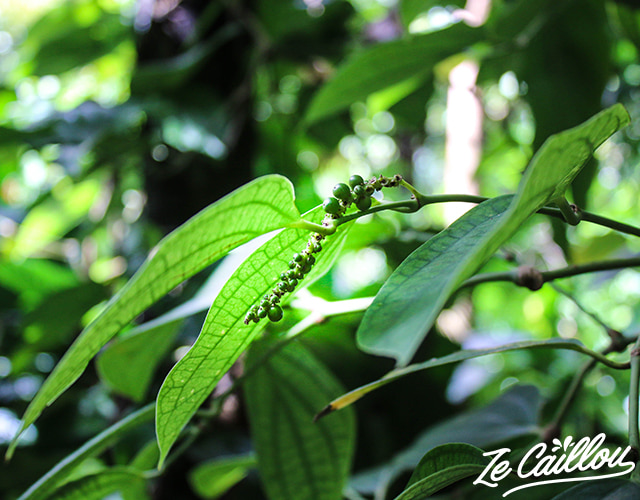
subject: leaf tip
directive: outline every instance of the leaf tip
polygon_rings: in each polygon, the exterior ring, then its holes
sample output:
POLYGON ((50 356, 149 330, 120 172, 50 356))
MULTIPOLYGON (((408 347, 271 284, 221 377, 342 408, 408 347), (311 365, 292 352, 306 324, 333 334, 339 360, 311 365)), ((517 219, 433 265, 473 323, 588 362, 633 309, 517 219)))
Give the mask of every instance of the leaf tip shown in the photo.
POLYGON ((336 410, 338 408, 335 408, 333 404, 330 404, 325 407, 318 413, 314 416, 313 421, 314 423, 318 421, 321 418, 336 410))

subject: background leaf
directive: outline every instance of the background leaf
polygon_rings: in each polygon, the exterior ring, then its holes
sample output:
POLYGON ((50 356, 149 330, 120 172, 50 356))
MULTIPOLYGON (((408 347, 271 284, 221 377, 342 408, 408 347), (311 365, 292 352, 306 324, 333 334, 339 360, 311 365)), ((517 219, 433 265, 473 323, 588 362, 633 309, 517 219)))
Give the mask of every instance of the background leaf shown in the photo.
MULTIPOLYGON (((244 324, 244 318, 251 306, 256 303, 280 281, 280 273, 287 268, 292 256, 304 248, 311 234, 308 230, 285 229, 273 237, 252 254, 234 273, 225 284, 210 308, 198 339, 184 357, 174 366, 165 379, 158 395, 157 406, 156 427, 162 462, 185 425, 213 390, 218 382, 255 337, 267 324, 269 320, 263 320, 259 323, 244 324)), ((316 263, 300 285, 304 288, 328 271, 339 252, 351 224, 346 224, 339 227, 337 232, 323 240, 321 253, 316 254, 316 263)), ((317 208, 304 217, 319 223, 325 215, 321 208, 317 208)), ((292 297, 288 294, 281 302, 285 303, 292 297)))
POLYGON ((115 493, 119 493, 124 500, 135 499, 143 500, 148 497, 145 486, 146 482, 143 476, 138 471, 124 467, 115 467, 104 470, 86 476, 66 484, 55 493, 55 500, 102 500, 106 497, 115 493))
POLYGON ((190 484, 194 491, 200 496, 207 499, 214 499, 219 497, 238 482, 245 478, 250 469, 256 468, 257 463, 254 455, 243 456, 225 457, 216 459, 206 462, 200 464, 190 472, 189 477, 190 484))
POLYGON ((19 434, 36 420, 45 407, 49 405, 81 375, 88 363, 105 343, 141 312, 180 283, 246 241, 298 219, 299 215, 293 201, 292 185, 285 177, 275 175, 260 178, 238 189, 202 211, 161 241, 157 249, 121 291, 111 300, 103 312, 82 333, 72 345, 38 392, 25 412, 20 432, 14 438, 6 455, 11 456, 19 434))
POLYGON ((482 38, 482 30, 471 28, 461 23, 437 32, 407 38, 377 45, 357 55, 340 67, 337 73, 314 97, 306 113, 306 123, 312 123, 337 112, 360 100, 364 100, 370 94, 418 75, 426 76, 437 62, 459 52, 482 38))
POLYGON ((71 454, 64 458, 28 489, 24 494, 20 496, 19 500, 36 500, 47 498, 55 489, 62 482, 84 461, 101 453, 109 446, 116 442, 133 430, 149 421, 153 418, 154 410, 153 404, 147 406, 126 417, 93 438, 71 454))
POLYGON ((539 431, 537 423, 541 402, 538 389, 533 386, 524 385, 511 388, 486 406, 465 412, 430 428, 421 434, 407 447, 382 466, 357 474, 350 483, 356 490, 364 494, 376 492, 380 496, 402 471, 414 469, 426 452, 440 445, 447 443, 461 442, 487 449, 514 439, 529 436, 535 436, 539 431))
POLYGON ((630 481, 622 479, 602 479, 604 480, 591 481, 575 486, 560 494, 554 497, 553 500, 632 500, 640 497, 640 485, 630 481))
POLYGON ((565 190, 595 149, 614 133, 629 122, 628 113, 620 104, 600 113, 581 125, 549 138, 533 158, 515 196, 504 196, 488 200, 468 212, 450 226, 413 252, 395 271, 378 293, 373 303, 366 312, 357 334, 358 345, 369 353, 394 357, 400 366, 409 362, 445 304, 461 283, 479 269, 502 244, 511 237, 524 221, 546 203, 564 195, 565 190))
POLYGON ((425 454, 414 471, 406 488, 395 500, 421 500, 454 483, 471 475, 481 473, 488 464, 489 460, 481 449, 474 446, 462 443, 455 443, 437 446, 425 454))
POLYGON ((156 368, 171 346, 180 326, 181 321, 174 321, 147 328, 141 328, 115 340, 102 351, 97 359, 96 365, 101 379, 117 392, 139 402, 143 400, 156 368))
POLYGON ((355 433, 355 421, 353 411, 336 418, 331 417, 314 423, 313 416, 330 395, 340 393, 340 385, 328 370, 297 342, 291 342, 264 361, 264 357, 275 341, 263 341, 255 344, 250 351, 247 362, 248 369, 254 370, 245 383, 245 388, 252 432, 258 459, 258 466, 268 497, 272 500, 291 498, 298 500, 334 500, 341 497, 341 491, 346 481, 353 453, 355 433))

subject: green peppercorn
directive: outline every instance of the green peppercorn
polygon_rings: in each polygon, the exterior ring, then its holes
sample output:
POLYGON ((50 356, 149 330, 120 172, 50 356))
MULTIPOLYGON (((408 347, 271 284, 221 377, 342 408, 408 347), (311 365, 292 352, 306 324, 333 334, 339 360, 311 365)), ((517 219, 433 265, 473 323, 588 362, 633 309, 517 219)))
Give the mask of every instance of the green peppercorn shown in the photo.
POLYGON ((324 200, 323 204, 323 208, 326 213, 332 215, 339 214, 342 208, 339 202, 335 197, 329 197, 324 200))
POLYGON ((364 183, 364 179, 359 175, 352 175, 349 179, 349 185, 353 188, 354 188, 359 185, 363 185, 364 183))
POLYGON ((351 202, 351 192, 348 186, 343 183, 339 183, 334 186, 333 191, 333 195, 340 200, 349 203, 351 202))
POLYGON ((361 198, 366 195, 365 191, 365 187, 362 185, 356 185, 353 190, 357 202, 357 199, 361 198))
POLYGON ((284 292, 288 291, 288 283, 286 282, 279 282, 277 285, 278 289, 284 292))
POLYGON ((288 266, 290 269, 294 269, 296 267, 297 263, 295 261, 291 260, 288 264, 288 266))
POLYGON ((286 272, 287 278, 288 279, 290 280, 295 278, 296 274, 297 274, 295 270, 293 269, 290 270, 286 272))
POLYGON ((269 320, 273 322, 277 322, 281 320, 283 316, 283 311, 281 307, 279 306, 274 306, 274 307, 270 309, 268 314, 269 320))
POLYGON ((260 303, 260 307, 261 307, 267 310, 271 307, 271 300, 269 299, 263 299, 260 303))
POLYGON ((267 316, 268 312, 268 310, 262 307, 259 307, 258 309, 257 316, 260 318, 264 318, 267 316))
POLYGON ((369 184, 366 186, 365 187, 365 194, 369 196, 370 196, 374 193, 375 189, 373 185, 369 184))
POLYGON ((314 256, 309 256, 307 260, 307 264, 310 266, 312 266, 315 262, 316 260, 314 256))
POLYGON ((357 200, 356 203, 357 208, 362 211, 368 210, 371 206, 372 202, 370 197, 364 197, 364 198, 357 200))
POLYGON ((289 285, 294 288, 298 285, 298 280, 296 279, 292 279, 291 281, 290 279, 289 285))

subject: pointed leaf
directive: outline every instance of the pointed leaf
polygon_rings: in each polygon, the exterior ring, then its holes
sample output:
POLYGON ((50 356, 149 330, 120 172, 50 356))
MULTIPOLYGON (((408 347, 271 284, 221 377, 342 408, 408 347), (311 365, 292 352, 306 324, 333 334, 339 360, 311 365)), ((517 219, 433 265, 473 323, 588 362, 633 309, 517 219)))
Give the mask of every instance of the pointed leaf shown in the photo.
POLYGON ((135 498, 141 500, 148 497, 145 486, 146 482, 142 474, 138 471, 124 467, 113 467, 83 477, 68 483, 55 492, 55 500, 102 500, 106 497, 115 493, 120 493, 123 498, 135 498))
POLYGON ((123 419, 99 434, 62 460, 28 489, 18 500, 38 500, 47 498, 56 487, 61 483, 84 461, 101 453, 108 447, 119 440, 132 430, 152 420, 154 413, 154 405, 148 405, 123 419))
POLYGON ((369 383, 353 390, 333 401, 323 409, 322 415, 328 414, 333 411, 341 409, 352 404, 367 394, 385 385, 405 376, 424 370, 432 368, 492 354, 520 350, 545 348, 573 350, 591 356, 606 365, 618 369, 628 369, 628 363, 621 363, 608 359, 603 355, 587 348, 577 339, 552 338, 547 340, 533 341, 523 341, 511 343, 496 347, 485 349, 478 349, 460 350, 449 355, 419 363, 409 365, 405 367, 393 370, 380 379, 369 383))
POLYGON ((631 481, 622 479, 605 479, 592 482, 592 481, 575 486, 554 497, 553 500, 634 500, 640 497, 640 485, 631 481))
POLYGON ((79 336, 47 379, 26 410, 20 432, 16 435, 7 453, 10 458, 21 432, 37 419, 45 407, 53 403, 82 373, 89 362, 110 339, 140 313, 182 282, 246 241, 299 219, 299 215, 293 201, 293 191, 291 183, 282 176, 272 175, 260 178, 238 189, 202 211, 163 239, 155 251, 127 284, 109 303, 105 309, 79 336))
POLYGON ((341 493, 349 472, 354 447, 355 421, 353 411, 343 415, 337 414, 319 422, 313 422, 313 416, 330 394, 340 393, 340 385, 326 368, 298 343, 290 343, 278 351, 265 362, 264 357, 274 342, 265 341, 252 345, 247 362, 249 368, 254 370, 245 383, 245 391, 252 433, 258 460, 258 466, 267 495, 272 500, 290 499, 303 500, 334 500, 341 497, 341 493))
POLYGON ((135 401, 139 402, 144 398, 156 368, 171 346, 181 323, 179 320, 143 329, 138 329, 124 337, 118 338, 99 354, 96 363, 99 375, 104 382, 118 393, 129 397, 135 401))
POLYGON ((208 499, 214 499, 219 497, 236 484, 246 477, 250 470, 256 467, 257 463, 255 455, 246 455, 244 456, 239 456, 219 458, 200 464, 190 472, 189 477, 190 484, 194 491, 201 497, 208 499))
POLYGON ((401 82, 410 78, 428 74, 437 62, 461 51, 483 38, 483 30, 460 23, 443 30, 425 35, 414 36, 379 44, 357 55, 340 67, 336 75, 316 94, 307 111, 305 119, 307 123, 312 123, 346 108, 355 102, 364 99, 370 94, 401 82))
POLYGON ((471 445, 463 443, 455 443, 437 446, 425 454, 414 471, 406 488, 395 500, 421 500, 454 483, 469 476, 481 473, 489 463, 488 458, 484 456, 483 450, 471 445))
POLYGON ((441 444, 459 442, 471 444, 478 447, 489 448, 513 439, 537 434, 539 430, 536 424, 540 405, 540 397, 537 389, 532 386, 516 386, 501 395, 486 406, 463 413, 434 426, 425 431, 410 445, 383 466, 357 474, 351 482, 351 486, 363 493, 371 493, 385 489, 405 470, 414 469, 426 452, 441 444))
POLYGON ((615 105, 576 127, 549 138, 533 158, 515 196, 503 196, 486 201, 468 212, 446 229, 417 249, 398 267, 378 293, 372 305, 366 312, 357 332, 357 340, 362 349, 371 353, 395 358, 400 366, 408 363, 432 326, 445 303, 462 282, 478 270, 504 242, 511 237, 525 220, 548 202, 563 196, 566 189, 596 147, 630 121, 627 112, 621 105, 615 105))
MULTIPOLYGON (((294 254, 304 249, 311 233, 307 230, 297 229, 285 229, 268 241, 252 254, 234 273, 224 286, 211 306, 199 337, 185 356, 175 365, 167 376, 159 392, 157 402, 156 428, 162 462, 183 428, 213 390, 220 379, 268 322, 263 320, 257 324, 244 325, 244 318, 250 307, 273 289, 280 280, 280 273, 288 268, 288 263, 294 254)), ((322 251, 316 255, 316 262, 311 271, 298 286, 307 286, 328 271, 339 251, 351 224, 346 224, 339 227, 338 231, 322 242, 322 251)), ((316 208, 304 217, 314 222, 320 222, 325 215, 321 208, 316 208)), ((285 303, 292 297, 288 295, 283 298, 285 303)))

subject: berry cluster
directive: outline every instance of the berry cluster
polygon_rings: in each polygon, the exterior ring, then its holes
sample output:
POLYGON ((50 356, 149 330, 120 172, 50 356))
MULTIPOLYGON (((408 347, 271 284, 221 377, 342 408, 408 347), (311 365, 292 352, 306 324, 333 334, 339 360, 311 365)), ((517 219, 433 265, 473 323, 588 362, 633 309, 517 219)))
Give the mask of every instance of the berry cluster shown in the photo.
MULTIPOLYGON (((319 233, 312 233, 305 249, 295 254, 289 264, 289 269, 280 274, 280 280, 270 293, 265 295, 258 305, 253 305, 244 318, 244 323, 257 322, 267 317, 274 322, 280 321, 283 316, 283 311, 279 303, 282 297, 287 293, 293 292, 298 283, 310 271, 316 260, 313 254, 320 252, 322 248, 321 241, 326 237, 319 233)), ((352 175, 349 180, 349 186, 343 183, 337 184, 333 189, 333 196, 324 200, 323 207, 326 214, 323 224, 328 224, 329 220, 342 217, 354 202, 359 211, 368 210, 372 205, 371 197, 374 192, 385 187, 397 187, 402 180, 401 175, 395 175, 392 179, 382 176, 365 181, 360 175, 352 175)))
POLYGON ((357 175, 352 175, 349 180, 349 186, 343 183, 336 184, 333 189, 333 196, 325 199, 323 203, 323 207, 329 218, 338 218, 343 216, 348 209, 354 202, 358 210, 363 211, 368 210, 371 206, 371 197, 374 192, 386 187, 397 187, 403 178, 399 175, 389 178, 382 176, 378 178, 373 178, 365 182, 361 176, 357 175))
POLYGON ((285 293, 293 292, 298 283, 311 269, 315 262, 315 258, 313 254, 320 252, 322 248, 321 242, 324 238, 324 235, 317 233, 312 233, 305 249, 300 252, 295 254, 288 265, 289 269, 280 274, 280 280, 270 294, 266 294, 258 305, 253 305, 245 317, 244 323, 248 324, 252 321, 256 323, 261 319, 267 317, 274 322, 280 321, 284 315, 282 309, 278 304, 285 293))

